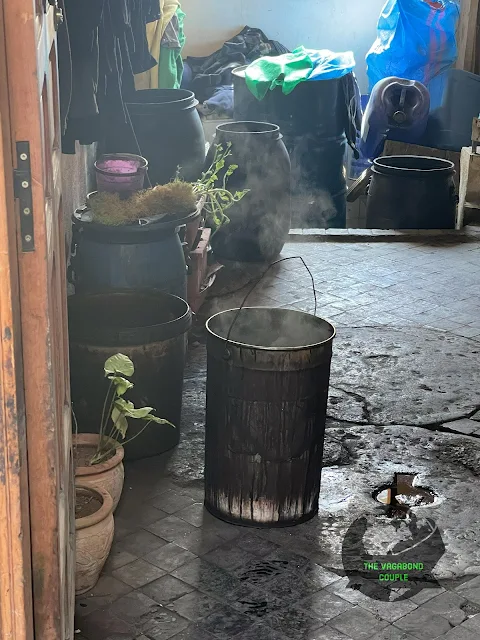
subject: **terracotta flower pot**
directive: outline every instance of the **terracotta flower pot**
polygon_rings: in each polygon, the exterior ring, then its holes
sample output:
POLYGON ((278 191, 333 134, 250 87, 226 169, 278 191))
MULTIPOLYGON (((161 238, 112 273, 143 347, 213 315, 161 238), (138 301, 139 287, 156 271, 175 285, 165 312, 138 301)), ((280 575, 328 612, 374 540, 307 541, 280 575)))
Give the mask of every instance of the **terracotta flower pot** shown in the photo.
POLYGON ((96 489, 83 485, 76 485, 76 564, 75 587, 76 595, 82 595, 92 590, 97 583, 111 549, 114 533, 113 502, 109 493, 101 489, 96 489))
POLYGON ((99 440, 98 434, 79 434, 73 436, 73 440, 75 461, 75 476, 78 483, 98 489, 105 490, 111 495, 113 502, 113 512, 115 511, 122 493, 124 481, 124 468, 123 464, 124 450, 120 445, 116 450, 114 456, 102 463, 95 465, 90 465, 86 463, 94 454, 97 448, 99 440))

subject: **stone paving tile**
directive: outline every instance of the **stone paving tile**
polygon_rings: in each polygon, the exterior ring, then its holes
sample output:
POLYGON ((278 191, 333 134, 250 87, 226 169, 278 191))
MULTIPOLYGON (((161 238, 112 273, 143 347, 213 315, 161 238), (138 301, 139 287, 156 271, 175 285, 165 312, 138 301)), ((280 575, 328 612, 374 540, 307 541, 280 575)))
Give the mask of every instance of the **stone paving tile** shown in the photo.
POLYGON ((372 599, 367 599, 359 603, 359 605, 382 619, 392 623, 417 609, 418 605, 408 600, 397 602, 383 602, 372 599))
POLYGON ((172 573, 172 575, 203 592, 214 594, 223 597, 242 586, 242 581, 234 575, 202 559, 197 559, 184 565, 172 573))
POLYGON ((124 566, 125 565, 130 563, 137 559, 137 556, 114 545, 111 551, 104 568, 104 572, 109 573, 124 566))
POLYGON ((276 544, 252 533, 248 533, 248 534, 241 536, 236 543, 239 548, 257 556, 264 557, 275 552, 279 549, 279 545, 276 544))
POLYGON ((123 518, 116 516, 115 521, 114 542, 118 542, 122 540, 129 535, 138 531, 141 529, 141 526, 134 520, 123 518))
POLYGON ((449 621, 452 625, 457 626, 466 620, 467 615, 461 607, 466 604, 466 600, 455 593, 448 592, 435 597, 422 606, 423 611, 430 611, 441 615, 449 621))
POLYGON ((167 604, 172 602, 193 591, 194 587, 170 575, 166 575, 148 584, 142 588, 142 592, 147 596, 160 604, 167 604))
POLYGON ((316 630, 323 625, 313 616, 299 607, 289 607, 288 609, 282 610, 272 614, 264 619, 263 623, 274 631, 292 640, 302 640, 316 630))
POLYGON ((125 640, 134 640, 137 635, 135 628, 119 618, 104 610, 97 610, 92 613, 81 620, 77 627, 89 640, 107 640, 116 636, 125 640))
POLYGON ((201 627, 213 635, 220 640, 228 640, 244 632, 248 631, 253 625, 251 618, 238 612, 234 609, 226 605, 223 605, 202 620, 201 627))
POLYGON ((159 520, 167 515, 167 512, 144 503, 138 502, 124 506, 121 501, 115 514, 117 519, 120 517, 124 520, 128 520, 133 523, 135 523, 140 527, 147 525, 159 520))
POLYGON ((314 631, 308 633, 304 636, 304 640, 353 640, 351 637, 344 634, 328 625, 326 625, 314 631))
POLYGON ((269 588, 268 582, 266 585, 255 587, 245 584, 236 589, 229 594, 228 603, 234 608, 242 613, 260 620, 282 609, 288 608, 293 602, 284 599, 280 599, 277 594, 273 593, 269 588))
POLYGON ((469 419, 462 419, 451 422, 444 423, 444 427, 452 430, 458 433, 462 433, 467 435, 471 435, 477 431, 479 427, 477 422, 473 420, 469 419))
POLYGON ((421 592, 410 598, 410 602, 411 601, 418 605, 422 605, 439 595, 445 592, 445 588, 440 586, 441 587, 435 587, 423 589, 421 592))
POLYGON ((172 640, 215 640, 215 637, 197 625, 191 625, 178 634, 176 634, 172 640))
POLYGON ((281 601, 288 602, 293 604, 299 600, 314 594, 318 591, 318 587, 298 573, 292 571, 287 574, 283 574, 271 580, 265 585, 265 589, 274 597, 281 601))
POLYGON ((97 609, 106 607, 126 594, 132 591, 132 587, 117 579, 108 575, 103 575, 97 584, 91 592, 81 597, 76 599, 76 617, 84 617, 97 609))
POLYGON ((177 543, 192 533, 197 530, 197 528, 174 515, 172 515, 150 525, 146 527, 150 533, 166 541, 177 543))
POLYGON ((446 635, 439 636, 437 640, 477 640, 478 636, 474 633, 458 626, 457 628, 451 629, 446 635))
POLYGON ((274 631, 265 625, 259 624, 252 627, 244 633, 239 636, 239 640, 288 640, 285 636, 280 634, 278 631, 274 631))
POLYGON ((371 640, 416 640, 415 637, 393 626, 390 626, 378 632, 375 632, 375 636, 372 636, 371 640))
POLYGON ((253 560, 255 556, 236 545, 236 540, 223 545, 206 554, 203 556, 205 560, 213 564, 228 570, 234 569, 240 567, 246 562, 253 560))
POLYGON ((354 607, 354 605, 331 593, 326 590, 322 590, 318 592, 302 601, 299 605, 310 613, 321 622, 325 624, 334 618, 354 607))
POLYGON ((201 556, 210 552, 219 547, 225 543, 225 539, 215 532, 207 529, 197 529, 197 530, 176 541, 177 544, 198 556, 201 556))
POLYGON ((448 620, 442 616, 435 613, 430 610, 426 610, 423 606, 397 621, 393 624, 404 631, 408 632, 420 640, 431 640, 447 633, 452 627, 448 620))
POLYGON ((480 613, 477 614, 472 616, 467 619, 461 626, 461 627, 477 633, 480 637, 480 613))
POLYGON ((174 611, 183 617, 195 623, 200 621, 221 607, 221 603, 217 600, 206 594, 193 590, 167 605, 168 608, 174 611))
POLYGON ((148 583, 153 581, 165 575, 165 571, 141 559, 137 559, 137 560, 114 571, 111 575, 136 589, 142 587, 148 583))
POLYGON ((117 600, 108 610, 109 614, 126 622, 132 627, 136 627, 141 626, 144 622, 149 620, 160 608, 158 604, 141 592, 135 591, 117 600))
POLYGON ((177 512, 176 516, 192 525, 196 527, 201 527, 205 525, 207 521, 209 522, 215 519, 208 513, 205 508, 203 502, 194 502, 194 503, 177 512))
POLYGON ((173 543, 170 543, 146 555, 144 560, 168 572, 173 571, 187 562, 196 558, 195 554, 173 543))
POLYGON ((194 500, 190 496, 182 495, 179 491, 169 490, 151 500, 151 505, 156 508, 171 515, 172 515, 194 503, 194 500))
POLYGON ((354 606, 329 622, 330 626, 350 636, 356 640, 365 640, 376 637, 376 634, 388 626, 389 623, 359 606, 354 606))
POLYGON ((158 549, 167 544, 167 542, 159 537, 148 531, 141 529, 136 532, 130 534, 121 540, 118 547, 126 551, 139 557, 142 557, 158 549))
POLYGON ((154 616, 151 620, 143 625, 141 631, 151 640, 168 640, 176 635, 180 632, 185 630, 189 625, 188 621, 175 614, 167 609, 162 607, 154 616))
POLYGON ((474 603, 480 605, 480 576, 477 576, 470 581, 466 582, 455 589, 456 593, 461 596, 474 603))

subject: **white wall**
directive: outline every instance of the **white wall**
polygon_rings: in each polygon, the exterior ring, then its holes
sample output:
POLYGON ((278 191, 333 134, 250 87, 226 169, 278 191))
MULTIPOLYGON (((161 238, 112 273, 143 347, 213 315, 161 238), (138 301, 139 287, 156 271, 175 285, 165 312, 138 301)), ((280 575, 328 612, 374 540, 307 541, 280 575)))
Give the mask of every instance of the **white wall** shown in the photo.
POLYGON ((220 47, 223 42, 240 31, 246 25, 263 29, 269 38, 278 40, 291 50, 300 45, 318 49, 326 48, 336 51, 353 50, 357 64, 356 72, 363 93, 367 88, 365 56, 374 41, 376 24, 385 0, 182 0, 182 7, 187 15, 185 26, 187 40, 186 55, 207 55, 220 47))

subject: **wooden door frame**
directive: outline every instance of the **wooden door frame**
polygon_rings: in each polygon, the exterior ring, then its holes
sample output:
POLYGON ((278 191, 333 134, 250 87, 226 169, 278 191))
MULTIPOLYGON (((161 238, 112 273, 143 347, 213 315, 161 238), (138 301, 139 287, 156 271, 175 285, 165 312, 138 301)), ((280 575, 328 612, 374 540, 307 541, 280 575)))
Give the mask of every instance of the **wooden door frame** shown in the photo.
POLYGON ((28 478, 25 413, 23 390, 23 372, 19 294, 18 262, 13 184, 13 160, 10 133, 10 119, 2 0, 0 0, 0 333, 0 548, 0 640, 32 640, 34 636, 33 624, 28 478))
MULTIPOLYGON (((9 139, 14 165, 16 161, 15 143, 23 141, 29 142, 33 220, 35 251, 22 252, 20 223, 17 224, 17 250, 23 370, 28 480, 30 538, 25 535, 30 547, 34 637, 39 640, 64 640, 73 638, 74 580, 75 561, 74 556, 75 533, 73 509, 73 466, 67 479, 62 473, 62 461, 71 457, 71 437, 69 395, 68 344, 66 329, 66 280, 65 247, 62 222, 53 215, 61 206, 60 171, 59 167, 60 123, 58 104, 52 105, 52 88, 57 82, 57 69, 54 7, 41 0, 0 0, 5 36, 1 46, 5 48, 10 124, 9 139), (54 149, 50 151, 51 141, 46 138, 46 130, 55 135, 54 149), (69 425, 64 434, 59 424, 69 425), (44 97, 46 89, 49 112, 44 97), (53 50, 48 49, 49 42, 53 42, 53 50), (61 514, 67 514, 68 524, 61 514), (47 12, 44 17, 42 3, 47 12), (46 72, 49 85, 45 85, 46 72), (60 236, 60 248, 56 250, 60 236)), ((30 639, 30 635, 12 634, 11 640, 30 639)), ((18 200, 15 204, 14 220, 20 220, 18 200)))

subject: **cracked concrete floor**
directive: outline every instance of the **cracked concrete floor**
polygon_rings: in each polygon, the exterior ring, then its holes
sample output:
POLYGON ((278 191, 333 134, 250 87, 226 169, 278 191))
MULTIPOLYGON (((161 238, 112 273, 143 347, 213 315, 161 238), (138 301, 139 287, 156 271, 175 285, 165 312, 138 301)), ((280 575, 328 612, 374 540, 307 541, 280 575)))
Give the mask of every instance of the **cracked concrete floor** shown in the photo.
MULTIPOLYGON (((468 241, 455 243, 298 244, 286 246, 285 256, 302 255, 315 276, 320 315, 331 320, 337 327, 319 517, 293 530, 247 530, 218 522, 203 511, 203 474, 205 349, 201 339, 191 347, 185 386, 182 442, 175 452, 128 466, 123 500, 117 512, 115 544, 103 576, 92 595, 77 602, 77 638, 90 640, 125 639, 227 640, 370 640, 474 640, 480 633, 480 565, 478 499, 480 464, 480 404, 478 356, 480 345, 480 244, 468 241), (371 496, 376 488, 391 481, 395 473, 417 472, 419 485, 434 490, 435 503, 414 510, 419 519, 434 518, 442 533, 447 551, 433 571, 440 584, 403 600, 381 602, 348 585, 341 563, 342 539, 352 521, 363 515, 381 518, 384 510, 371 496)), ((287 306, 312 312, 313 302, 303 265, 290 260, 274 267, 252 296, 251 305, 287 306)), ((245 291, 212 299, 204 313, 237 306, 245 291)), ((252 277, 248 269, 238 280, 244 284, 252 277)))

